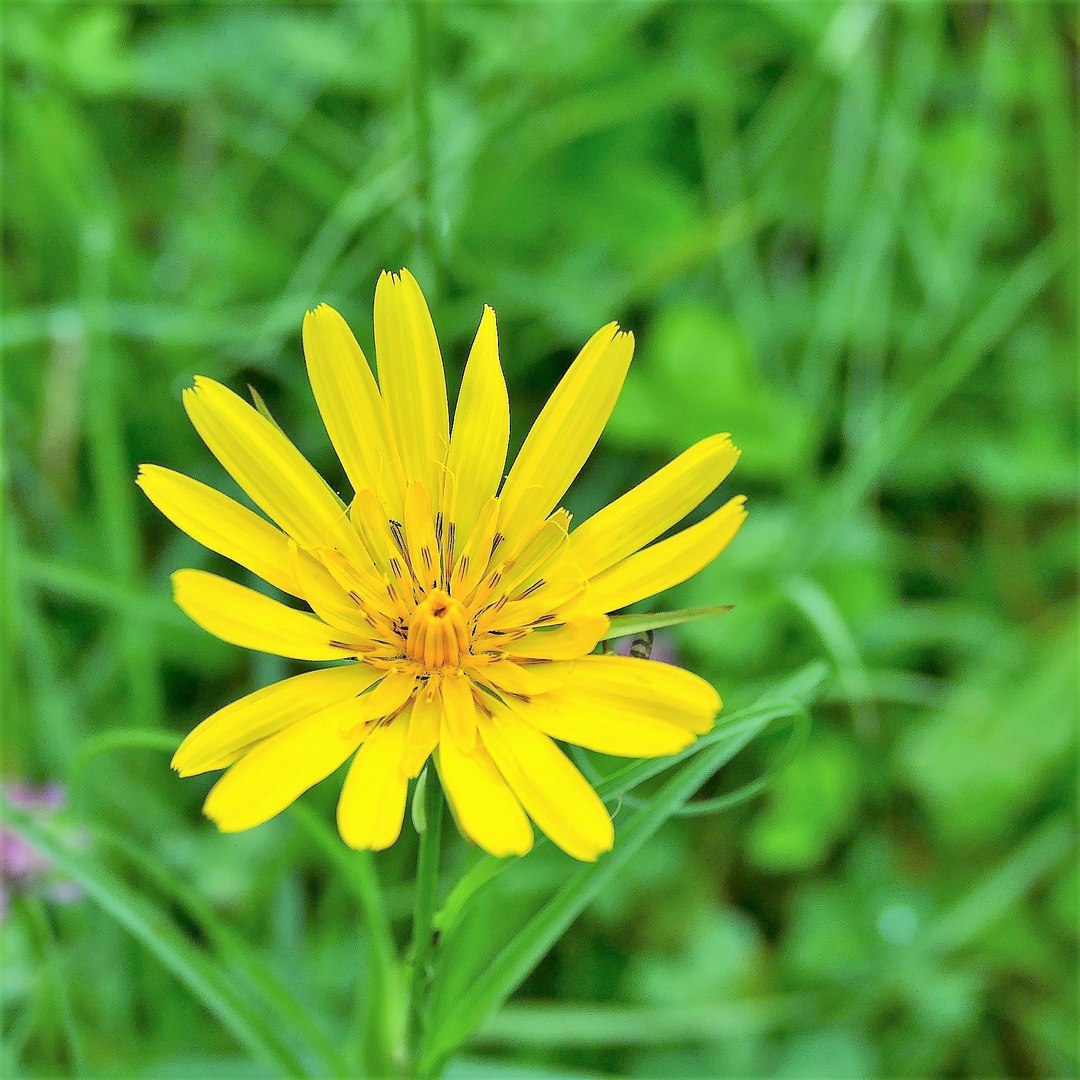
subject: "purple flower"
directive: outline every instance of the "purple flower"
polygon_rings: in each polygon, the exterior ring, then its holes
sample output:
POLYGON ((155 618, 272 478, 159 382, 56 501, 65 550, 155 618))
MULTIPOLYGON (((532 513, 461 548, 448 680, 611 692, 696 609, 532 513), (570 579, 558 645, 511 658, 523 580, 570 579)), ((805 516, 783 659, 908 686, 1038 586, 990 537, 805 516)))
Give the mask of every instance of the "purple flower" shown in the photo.
MULTIPOLYGON (((50 860, 12 830, 0 825, 0 922, 6 917, 11 896, 20 891, 37 891, 55 902, 66 904, 76 902, 82 895, 80 887, 56 873, 50 860)), ((66 794, 62 785, 52 780, 38 787, 18 779, 0 785, 0 789, 11 805, 43 820, 47 820, 63 809, 66 802, 66 794)), ((83 838, 74 832, 67 837, 80 844, 83 838)))

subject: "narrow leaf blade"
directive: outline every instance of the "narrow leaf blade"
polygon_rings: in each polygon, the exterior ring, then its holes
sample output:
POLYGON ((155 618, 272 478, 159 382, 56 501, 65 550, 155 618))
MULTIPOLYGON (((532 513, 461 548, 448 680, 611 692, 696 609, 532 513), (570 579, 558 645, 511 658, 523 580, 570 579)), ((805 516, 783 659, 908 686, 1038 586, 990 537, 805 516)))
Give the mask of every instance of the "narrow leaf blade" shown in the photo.
POLYGON ((610 617, 610 625, 602 640, 608 640, 630 636, 652 630, 704 620, 732 610, 733 605, 715 605, 709 607, 640 614, 619 615, 610 617))

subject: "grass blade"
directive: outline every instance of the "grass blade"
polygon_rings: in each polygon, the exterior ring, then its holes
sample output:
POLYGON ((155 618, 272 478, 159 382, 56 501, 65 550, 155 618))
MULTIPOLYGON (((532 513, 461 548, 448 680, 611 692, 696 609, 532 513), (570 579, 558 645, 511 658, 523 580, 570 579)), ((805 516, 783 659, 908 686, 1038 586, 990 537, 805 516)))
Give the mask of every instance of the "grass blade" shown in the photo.
POLYGON ((63 873, 77 882, 91 899, 146 947, 208 1010, 237 1040, 253 1058, 269 1067, 278 1075, 291 1077, 309 1075, 306 1069, 263 1021, 231 987, 208 957, 183 937, 162 912, 85 853, 69 850, 54 835, 25 812, 13 807, 5 801, 2 805, 5 824, 48 858, 63 873))
POLYGON ((689 1006, 649 1007, 528 1003, 507 1006, 483 1024, 471 1041, 473 1045, 498 1046, 524 1046, 563 1049, 569 1047, 636 1047, 719 1041, 773 1030, 804 1016, 812 999, 805 995, 788 995, 750 1000, 689 1006))

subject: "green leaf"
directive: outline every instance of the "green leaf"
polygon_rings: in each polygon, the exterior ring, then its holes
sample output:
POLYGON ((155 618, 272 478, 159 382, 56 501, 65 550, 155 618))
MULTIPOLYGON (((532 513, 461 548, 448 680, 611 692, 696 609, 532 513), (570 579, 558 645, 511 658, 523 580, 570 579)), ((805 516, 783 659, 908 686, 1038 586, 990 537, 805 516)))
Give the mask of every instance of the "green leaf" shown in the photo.
POLYGON ((289 1077, 312 1075, 280 1039, 273 1027, 234 990, 210 958, 186 939, 163 912, 98 863, 91 854, 69 849, 47 828, 35 821, 31 815, 10 805, 6 800, 2 802, 5 824, 50 860, 64 874, 77 882, 91 899, 137 939, 171 971, 254 1058, 271 1068, 276 1074, 289 1077))
POLYGON ((570 1047, 628 1047, 669 1045, 674 1043, 720 1041, 778 1027, 803 1015, 811 999, 804 995, 788 995, 728 1002, 658 1007, 533 1003, 509 1005, 483 1023, 471 1041, 472 1046, 524 1046, 563 1049, 570 1047))
POLYGON ((653 630, 686 623, 700 621, 732 610, 732 605, 715 605, 710 607, 644 614, 617 615, 611 617, 608 631, 601 640, 608 640, 635 635, 648 630, 653 630))

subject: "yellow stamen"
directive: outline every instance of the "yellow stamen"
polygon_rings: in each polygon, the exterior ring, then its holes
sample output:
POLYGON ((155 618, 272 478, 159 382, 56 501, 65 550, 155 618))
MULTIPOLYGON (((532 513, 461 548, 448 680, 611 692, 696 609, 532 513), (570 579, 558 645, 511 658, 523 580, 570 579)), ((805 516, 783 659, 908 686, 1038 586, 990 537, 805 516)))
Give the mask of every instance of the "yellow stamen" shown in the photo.
POLYGON ((431 670, 446 667, 458 668, 469 651, 469 638, 465 610, 460 603, 441 590, 432 590, 411 615, 407 642, 405 650, 407 658, 431 670))

